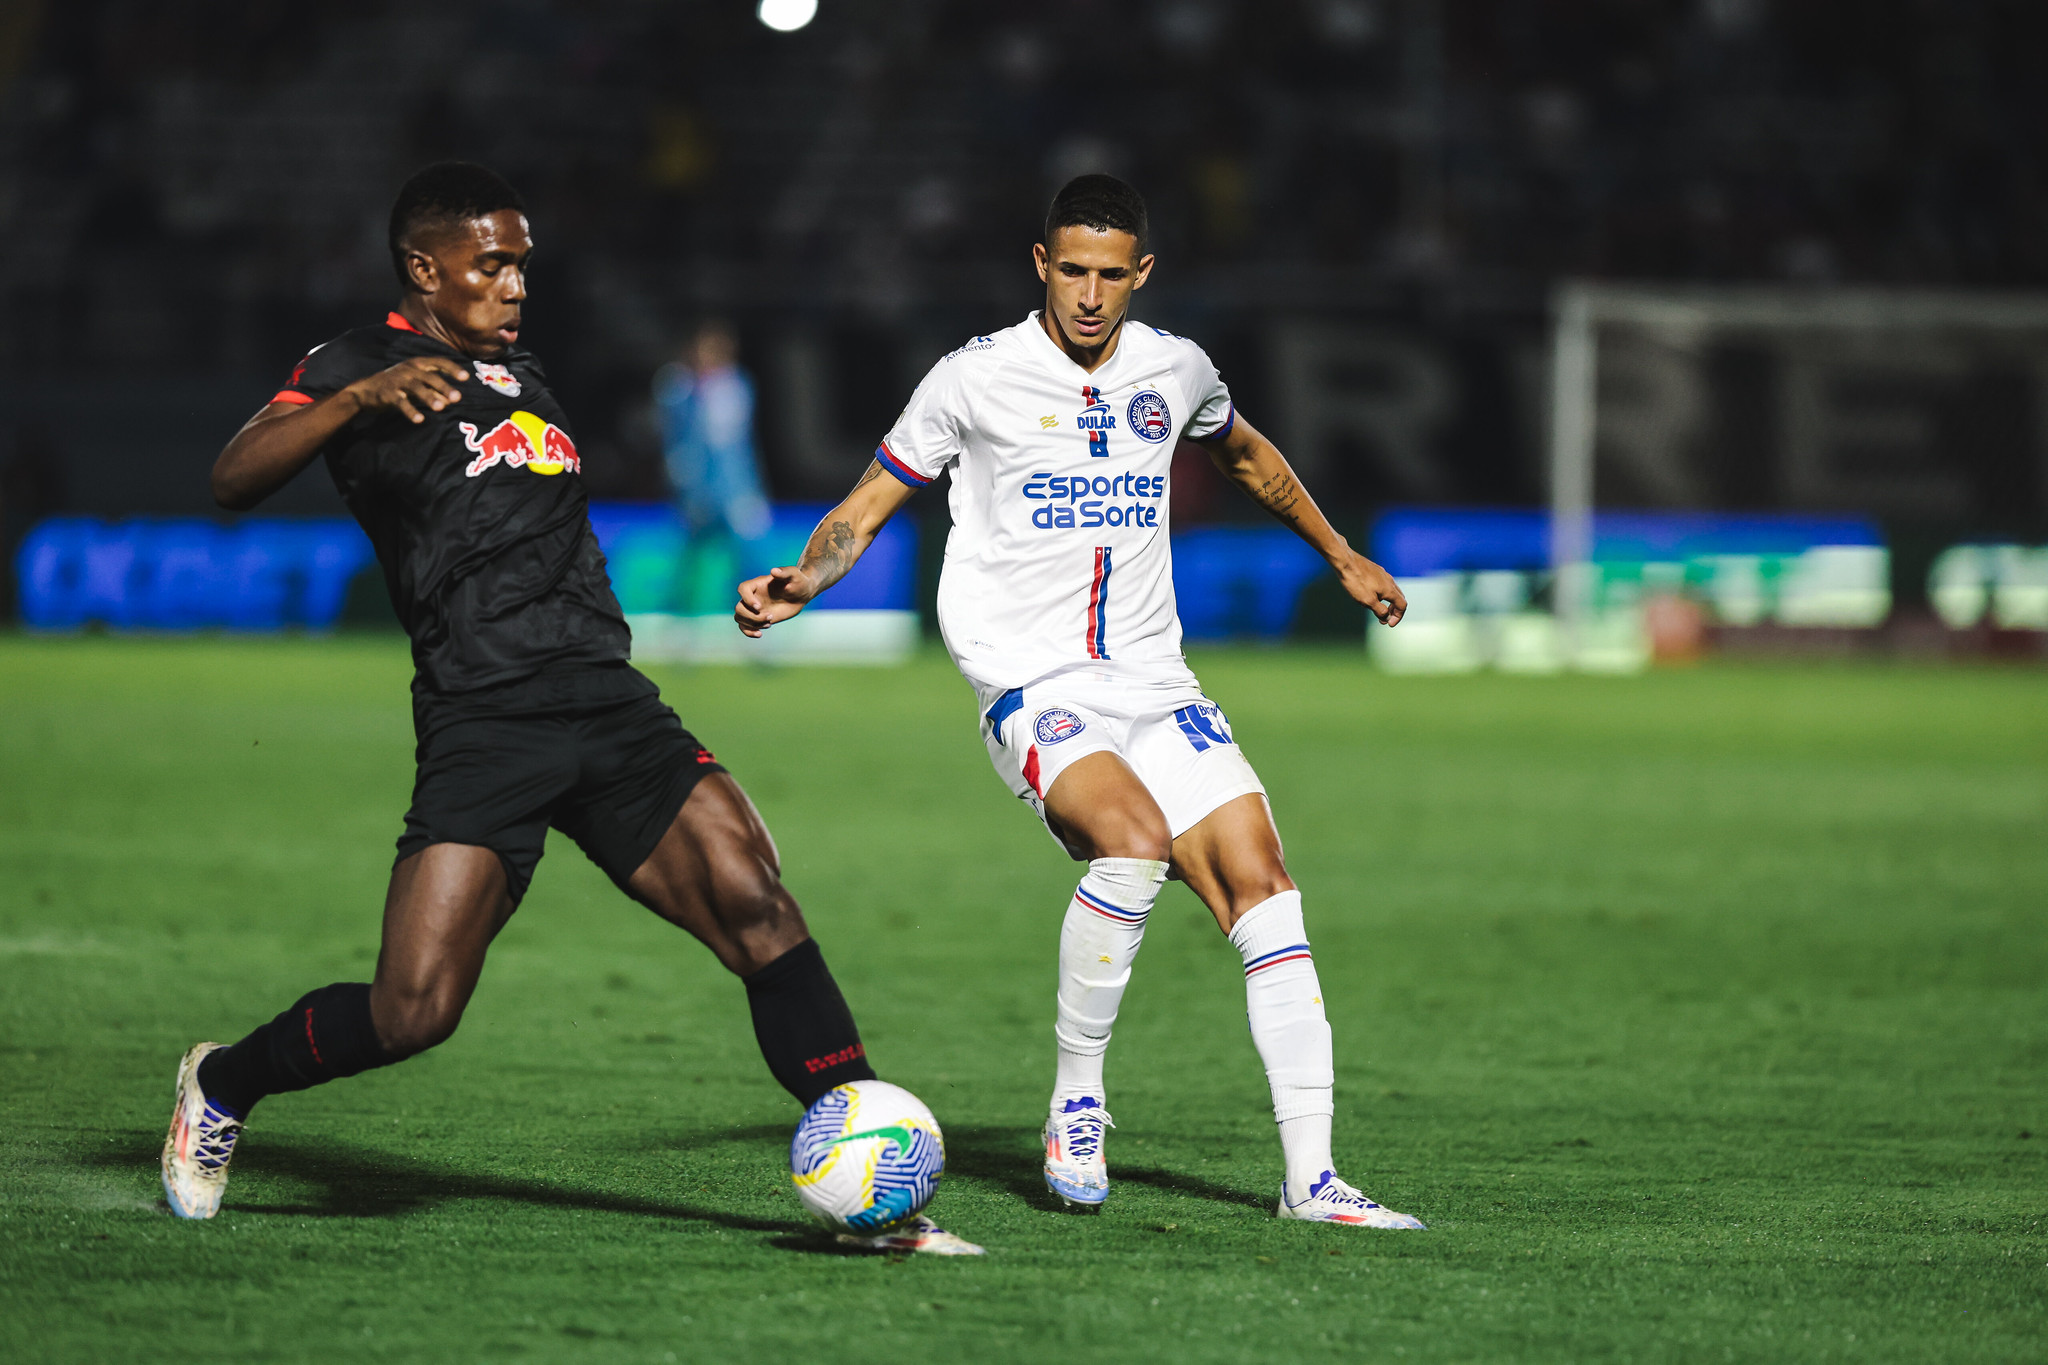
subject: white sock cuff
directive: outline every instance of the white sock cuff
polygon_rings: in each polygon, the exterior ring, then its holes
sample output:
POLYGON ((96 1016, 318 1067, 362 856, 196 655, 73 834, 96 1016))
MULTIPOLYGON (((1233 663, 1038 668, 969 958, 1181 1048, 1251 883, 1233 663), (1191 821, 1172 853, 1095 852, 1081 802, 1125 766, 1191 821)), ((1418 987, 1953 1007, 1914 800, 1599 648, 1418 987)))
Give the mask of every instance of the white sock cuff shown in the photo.
POLYGON ((1090 861, 1088 875, 1136 895, 1155 895, 1166 879, 1168 864, 1157 860, 1129 858, 1098 858, 1090 861))
POLYGON ((1308 956, 1310 950, 1303 917, 1301 892, 1290 890, 1278 894, 1252 908, 1237 920, 1229 935, 1231 942, 1240 952, 1249 973, 1266 964, 1308 956))
POLYGON ((1285 1123, 1291 1120, 1305 1117, 1334 1115, 1334 1085, 1304 1086, 1273 1084, 1271 1088, 1276 1123, 1285 1123))
POLYGON ((1132 928, 1141 928, 1164 882, 1167 864, 1156 860, 1121 858, 1101 858, 1090 861, 1088 872, 1076 889, 1075 902, 1105 919, 1132 928))

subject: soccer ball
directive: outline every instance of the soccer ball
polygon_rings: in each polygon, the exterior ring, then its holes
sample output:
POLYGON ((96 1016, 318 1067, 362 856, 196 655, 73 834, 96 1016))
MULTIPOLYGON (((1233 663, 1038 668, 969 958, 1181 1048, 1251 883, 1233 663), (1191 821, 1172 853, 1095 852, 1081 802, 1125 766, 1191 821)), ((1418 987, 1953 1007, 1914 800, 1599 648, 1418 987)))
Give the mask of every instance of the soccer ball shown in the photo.
POLYGON ((835 1087, 810 1107, 794 1134, 789 1157, 797 1194, 814 1217, 834 1230, 871 1235, 881 1233, 919 1214, 934 1195, 945 1162, 942 1132, 929 1109, 907 1090, 880 1080, 859 1080, 835 1087))

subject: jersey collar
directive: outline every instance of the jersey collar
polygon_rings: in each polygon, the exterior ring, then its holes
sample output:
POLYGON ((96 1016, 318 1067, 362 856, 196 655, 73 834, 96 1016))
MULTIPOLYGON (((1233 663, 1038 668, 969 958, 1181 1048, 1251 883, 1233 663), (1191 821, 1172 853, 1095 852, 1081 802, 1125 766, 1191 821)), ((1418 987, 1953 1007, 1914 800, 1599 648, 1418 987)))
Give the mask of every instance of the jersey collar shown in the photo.
POLYGON ((399 311, 393 310, 387 313, 385 325, 391 328, 423 336, 399 311))
POLYGON ((1041 321, 1042 309, 1032 311, 1027 317, 1025 325, 1035 338, 1036 344, 1056 361, 1082 377, 1085 383, 1096 388, 1115 387, 1106 383, 1121 367, 1128 348, 1131 320, 1127 314, 1118 336, 1116 349, 1104 364, 1091 373, 1077 364, 1046 331, 1041 321))

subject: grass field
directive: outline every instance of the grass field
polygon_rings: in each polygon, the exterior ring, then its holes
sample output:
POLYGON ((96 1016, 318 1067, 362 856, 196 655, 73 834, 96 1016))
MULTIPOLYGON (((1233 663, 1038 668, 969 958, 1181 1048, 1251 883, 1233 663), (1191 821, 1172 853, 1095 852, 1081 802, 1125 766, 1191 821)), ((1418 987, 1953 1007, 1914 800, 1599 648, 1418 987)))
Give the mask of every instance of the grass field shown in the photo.
POLYGON ((9 1361, 572 1360, 1327 1360, 2041 1360, 2048 1350, 2048 687, 2040 672, 1856 667, 1713 668, 1632 679, 1386 679, 1346 652, 1208 652, 1195 661, 1269 785, 1307 905, 1338 1044, 1340 1164, 1373 1194, 1430 1222, 1428 1234, 1378 1234, 1273 1221, 1279 1159, 1233 952, 1182 887, 1162 897, 1111 1054, 1114 1202, 1095 1220, 1056 1213, 1039 1181, 1034 1141, 1049 1083, 1052 950, 1075 872, 986 769, 965 689, 941 658, 890 671, 659 671, 667 696, 753 792, 883 1072, 926 1097, 946 1127, 951 1166, 933 1212, 992 1250, 978 1262, 840 1256, 805 1230, 783 1163, 795 1109, 758 1061, 739 988, 704 951, 628 903, 559 839, 451 1043, 406 1065, 266 1104, 254 1117, 221 1218, 180 1225, 162 1208, 155 1167, 177 1054, 199 1037, 233 1038, 316 984, 369 977, 382 887, 411 777, 401 642, 0 641, 0 1356, 9 1361))

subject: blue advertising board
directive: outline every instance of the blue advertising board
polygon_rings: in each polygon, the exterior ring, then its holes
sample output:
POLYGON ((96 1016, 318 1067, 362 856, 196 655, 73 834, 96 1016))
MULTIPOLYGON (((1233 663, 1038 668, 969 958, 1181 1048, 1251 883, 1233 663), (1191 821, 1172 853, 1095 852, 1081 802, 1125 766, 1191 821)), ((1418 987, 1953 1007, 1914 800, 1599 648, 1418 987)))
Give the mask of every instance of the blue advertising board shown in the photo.
MULTIPOLYGON (((1594 517, 1594 560, 1601 562, 1683 561, 1711 555, 1795 555, 1817 546, 1883 546, 1884 536, 1876 521, 1863 516, 1675 511, 1603 511, 1594 517)), ((1372 524, 1369 553, 1398 578, 1496 570, 1539 572, 1551 568, 1550 516, 1546 510, 1507 508, 1399 507, 1383 511, 1372 524)))
MULTIPOLYGON (((143 631, 330 629, 337 625, 354 579, 377 571, 370 544, 350 518, 248 517, 229 525, 198 518, 104 519, 66 516, 44 520, 29 533, 16 556, 21 618, 32 630, 65 631, 92 625, 143 631)), ((1174 580, 1185 634, 1189 639, 1284 638, 1291 631, 1303 589, 1328 571, 1318 554, 1279 526, 1212 526, 1189 529, 1174 536, 1174 580)), ((629 614, 670 610, 686 534, 666 503, 592 503, 589 513, 622 605, 629 614)), ((901 516, 884 528, 857 566, 812 608, 818 611, 914 611, 918 605, 918 525, 901 516)), ((796 560, 827 504, 777 505, 771 530, 735 568, 743 576, 796 560)))

